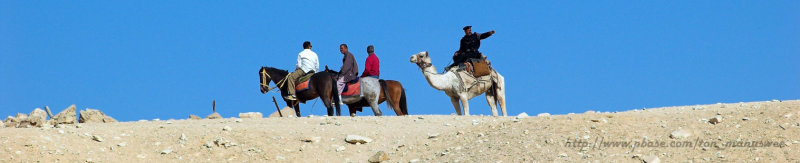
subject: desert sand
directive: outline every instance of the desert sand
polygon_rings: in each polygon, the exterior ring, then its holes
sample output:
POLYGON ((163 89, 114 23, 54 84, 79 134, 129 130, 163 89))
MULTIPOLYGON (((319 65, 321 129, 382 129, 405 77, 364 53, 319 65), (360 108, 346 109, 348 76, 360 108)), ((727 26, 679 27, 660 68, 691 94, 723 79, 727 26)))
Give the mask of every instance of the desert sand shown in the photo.
POLYGON ((334 117, 318 116, 294 118, 226 118, 220 119, 143 121, 107 123, 84 123, 32 128, 0 128, 0 162, 273 162, 367 162, 374 156, 373 161, 396 162, 611 162, 800 162, 800 101, 774 101, 732 103, 654 108, 644 108, 614 113, 588 111, 584 113, 561 115, 551 115, 532 113, 529 117, 524 115, 507 117, 434 115, 389 116, 379 117, 334 117), (355 140, 363 143, 347 143, 347 137, 365 137, 372 140, 355 140), (619 145, 625 142, 634 144, 619 145))

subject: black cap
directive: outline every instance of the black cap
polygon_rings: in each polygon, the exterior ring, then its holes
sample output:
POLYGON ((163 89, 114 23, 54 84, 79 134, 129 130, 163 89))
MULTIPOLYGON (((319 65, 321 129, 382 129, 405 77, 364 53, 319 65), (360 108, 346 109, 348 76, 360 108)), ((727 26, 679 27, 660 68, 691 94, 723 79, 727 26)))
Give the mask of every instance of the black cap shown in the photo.
POLYGON ((466 30, 471 28, 473 26, 468 26, 470 25, 463 27, 462 30, 465 30, 466 32, 466 30))

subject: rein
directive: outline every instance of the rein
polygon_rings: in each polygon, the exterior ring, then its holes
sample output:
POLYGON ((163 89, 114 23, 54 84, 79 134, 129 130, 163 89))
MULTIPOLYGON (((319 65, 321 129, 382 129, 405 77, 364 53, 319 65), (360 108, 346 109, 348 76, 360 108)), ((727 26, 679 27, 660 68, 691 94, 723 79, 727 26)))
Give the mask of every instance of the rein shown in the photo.
MULTIPOLYGON (((278 88, 276 87, 270 87, 268 83, 269 81, 266 80, 266 79, 268 76, 271 80, 271 76, 265 71, 267 70, 263 70, 260 72, 262 75, 261 77, 262 81, 266 81, 262 83, 259 84, 263 87, 267 87, 267 92, 274 90, 279 90, 274 88, 278 88)), ((277 84, 276 85, 277 87, 277 84)))

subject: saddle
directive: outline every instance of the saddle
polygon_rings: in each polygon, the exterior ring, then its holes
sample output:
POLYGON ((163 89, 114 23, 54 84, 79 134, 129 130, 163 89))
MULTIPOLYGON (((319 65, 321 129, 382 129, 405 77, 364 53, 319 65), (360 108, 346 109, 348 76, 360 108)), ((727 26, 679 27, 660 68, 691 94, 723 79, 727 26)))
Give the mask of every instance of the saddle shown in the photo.
POLYGON ((491 74, 491 69, 489 64, 485 58, 482 59, 471 59, 467 62, 464 63, 465 66, 467 71, 475 77, 480 77, 491 74))
POLYGON ((344 96, 355 96, 360 95, 360 77, 356 77, 356 79, 346 83, 341 95, 344 96))
POLYGON ((297 80, 295 88, 297 93, 298 92, 308 90, 309 80, 311 76, 315 74, 316 73, 309 73, 307 74, 302 76, 297 80))

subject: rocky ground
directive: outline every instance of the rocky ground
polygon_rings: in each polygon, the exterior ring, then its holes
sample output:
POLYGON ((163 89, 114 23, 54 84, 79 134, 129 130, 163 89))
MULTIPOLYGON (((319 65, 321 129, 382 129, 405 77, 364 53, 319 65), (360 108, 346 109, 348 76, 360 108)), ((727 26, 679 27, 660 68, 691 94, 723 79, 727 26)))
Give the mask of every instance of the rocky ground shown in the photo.
POLYGON ((276 118, 238 118, 170 120, 126 122, 44 125, 38 128, 0 128, 0 162, 263 162, 365 162, 369 161, 404 162, 607 162, 612 161, 635 162, 800 162, 800 100, 686 106, 640 109, 616 113, 592 112, 564 115, 540 115, 509 117, 430 115, 416 115, 401 117, 328 117, 276 118))

